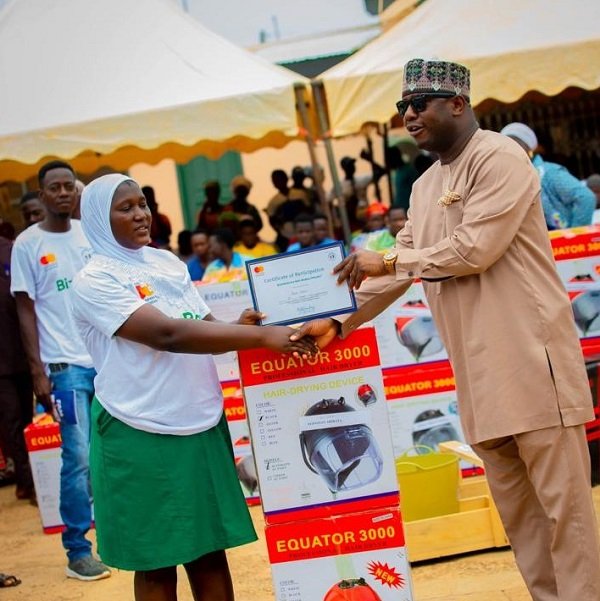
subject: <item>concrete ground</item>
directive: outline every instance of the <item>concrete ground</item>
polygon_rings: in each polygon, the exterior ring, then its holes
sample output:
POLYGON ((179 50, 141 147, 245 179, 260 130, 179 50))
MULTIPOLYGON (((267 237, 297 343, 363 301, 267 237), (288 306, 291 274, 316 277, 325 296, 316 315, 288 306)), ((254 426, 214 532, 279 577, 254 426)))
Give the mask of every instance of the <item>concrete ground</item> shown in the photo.
MULTIPOLYGON (((17 575, 23 581, 19 587, 0 589, 0 601, 108 601, 133 599, 132 586, 132 573, 115 571, 110 579, 97 582, 84 583, 66 578, 64 574, 65 558, 59 535, 46 535, 42 531, 37 508, 24 501, 17 501, 14 494, 14 486, 0 488, 0 571, 17 575)), ((492 550, 412 565, 412 574, 415 601, 531 601, 530 597, 521 579, 510 550, 492 550)), ((263 533, 263 520, 260 507, 253 507, 251 511, 260 540, 250 545, 232 550, 229 554, 237 600, 242 601, 274 601, 263 533)), ((179 601, 193 601, 190 589, 182 571, 179 586, 179 601)), ((593 490, 597 514, 600 515, 600 486, 593 490)))

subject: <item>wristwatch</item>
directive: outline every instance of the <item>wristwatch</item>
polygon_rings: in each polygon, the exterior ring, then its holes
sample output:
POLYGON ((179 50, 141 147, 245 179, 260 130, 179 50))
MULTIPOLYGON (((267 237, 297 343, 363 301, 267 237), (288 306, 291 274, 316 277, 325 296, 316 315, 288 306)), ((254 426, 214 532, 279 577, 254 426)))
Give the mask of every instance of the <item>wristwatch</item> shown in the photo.
POLYGON ((388 273, 394 273, 395 269, 395 265, 399 254, 395 251, 389 251, 383 255, 383 263, 385 268, 388 273))

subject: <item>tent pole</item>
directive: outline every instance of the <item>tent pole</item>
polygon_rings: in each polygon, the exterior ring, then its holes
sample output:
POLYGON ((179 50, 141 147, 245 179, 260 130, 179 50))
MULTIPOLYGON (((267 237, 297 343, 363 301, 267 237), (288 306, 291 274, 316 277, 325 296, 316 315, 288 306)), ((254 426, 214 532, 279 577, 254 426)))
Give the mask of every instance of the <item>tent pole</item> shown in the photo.
POLYGON ((351 240, 351 233, 346 206, 345 199, 342 192, 342 188, 337 169, 331 141, 331 135, 325 107, 324 88, 322 80, 315 80, 311 82, 319 123, 320 133, 325 145, 329 167, 334 186, 335 195, 337 199, 341 218, 344 238, 348 246, 350 246, 351 240))
POLYGON ((384 158, 384 164, 386 172, 388 185, 389 197, 389 201, 390 209, 394 204, 394 195, 392 181, 392 171, 389 165, 388 158, 388 154, 389 132, 387 123, 384 123, 382 129, 382 135, 384 158))
POLYGON ((334 238, 333 222, 330 205, 327 200, 323 184, 322 169, 318 162, 314 139, 312 135, 311 130, 305 94, 306 89, 304 84, 300 83, 295 83, 294 88, 297 109, 300 115, 304 135, 308 149, 313 172, 313 180, 322 211, 327 219, 330 238, 334 238))

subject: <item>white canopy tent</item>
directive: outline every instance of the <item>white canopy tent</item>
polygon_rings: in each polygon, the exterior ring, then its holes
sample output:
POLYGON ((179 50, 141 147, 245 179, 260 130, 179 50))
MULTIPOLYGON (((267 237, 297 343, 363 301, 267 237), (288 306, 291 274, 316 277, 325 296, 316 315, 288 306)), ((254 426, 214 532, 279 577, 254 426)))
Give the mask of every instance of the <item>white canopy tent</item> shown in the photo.
POLYGON ((0 13, 0 181, 21 180, 34 174, 41 162, 53 156, 69 160, 80 173, 91 173, 103 165, 122 170, 139 161, 154 163, 168 156, 182 163, 199 154, 215 158, 227 150, 250 151, 266 146, 281 147, 298 134, 293 85, 304 78, 255 56, 211 32, 181 10, 176 0, 11 0, 0 13))
POLYGON ((471 102, 476 105, 489 97, 506 103, 516 101, 529 91, 535 90, 546 95, 554 95, 571 86, 592 90, 600 87, 600 3, 596 0, 449 0, 428 0, 385 33, 346 60, 327 71, 321 76, 327 95, 331 131, 334 136, 353 134, 367 121, 388 122, 395 112, 395 102, 400 98, 403 65, 412 58, 438 58, 458 61, 471 68, 471 102))

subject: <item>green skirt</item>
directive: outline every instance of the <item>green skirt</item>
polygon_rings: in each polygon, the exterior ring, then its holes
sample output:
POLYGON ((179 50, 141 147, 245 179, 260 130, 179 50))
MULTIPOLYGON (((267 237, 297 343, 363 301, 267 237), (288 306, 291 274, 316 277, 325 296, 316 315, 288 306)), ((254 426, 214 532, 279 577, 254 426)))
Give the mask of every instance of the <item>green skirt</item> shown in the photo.
POLYGON ((205 554, 255 541, 256 536, 236 473, 228 429, 224 416, 216 427, 196 435, 184 436, 154 434, 132 428, 113 417, 94 399, 92 409, 90 464, 99 557, 108 565, 125 570, 144 571, 188 563, 205 554))

